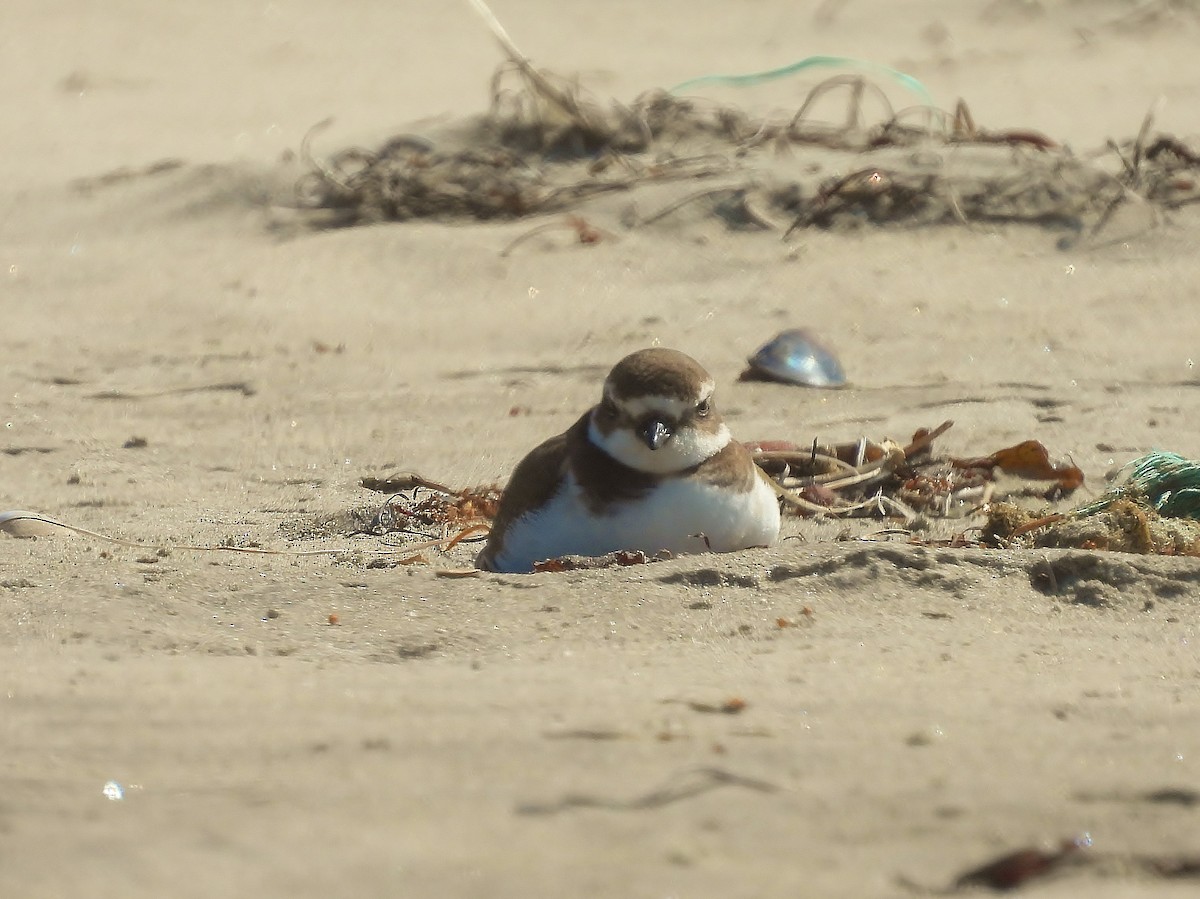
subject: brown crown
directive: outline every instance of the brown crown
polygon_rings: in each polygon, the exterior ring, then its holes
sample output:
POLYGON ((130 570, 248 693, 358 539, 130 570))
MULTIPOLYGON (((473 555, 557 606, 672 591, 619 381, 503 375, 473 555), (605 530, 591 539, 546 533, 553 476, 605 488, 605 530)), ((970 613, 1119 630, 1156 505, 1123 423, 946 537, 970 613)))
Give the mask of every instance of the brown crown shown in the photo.
POLYGON ((617 363, 612 369, 605 382, 607 392, 616 398, 626 399, 635 397, 656 395, 687 400, 695 399, 701 385, 711 377, 702 366, 689 356, 676 350, 664 348, 649 348, 632 353, 617 363))

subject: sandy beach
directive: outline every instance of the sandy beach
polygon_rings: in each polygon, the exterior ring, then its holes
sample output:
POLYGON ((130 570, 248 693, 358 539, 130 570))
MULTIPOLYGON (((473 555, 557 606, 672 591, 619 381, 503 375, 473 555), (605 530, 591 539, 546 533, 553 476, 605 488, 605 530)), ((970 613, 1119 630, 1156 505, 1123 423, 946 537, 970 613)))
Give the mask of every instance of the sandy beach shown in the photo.
MULTIPOLYGON (((1064 243, 1054 227, 1002 222, 775 231, 732 228, 692 210, 642 228, 628 225, 662 196, 606 193, 582 207, 607 238, 585 246, 564 227, 503 249, 551 216, 492 221, 426 220, 319 229, 294 207, 306 133, 319 160, 404 133, 439 135, 486 111, 501 50, 467 3, 93 3, 8 0, 0 46, 6 175, 0 187, 0 510, 28 509, 141 547, 64 532, 0 542, 0 894, 27 897, 277 896, 898 897, 987 891, 956 882, 964 873, 1015 850, 1087 844, 1020 891, 1037 897, 1193 896, 1200 867, 1199 562, 1193 558, 1062 550, 954 548, 871 537, 881 521, 788 518, 776 547, 619 568, 524 575, 442 576, 470 565, 477 542, 408 566, 346 523, 384 501, 359 481, 407 469, 458 487, 503 483, 522 454, 596 403, 605 372, 626 353, 650 345, 678 347, 713 372, 722 413, 740 440, 898 439, 953 419, 937 449, 970 457, 1033 438, 1086 474, 1076 501, 1098 497, 1125 463, 1155 448, 1200 459, 1198 206, 1169 210, 1131 201, 1094 240, 1064 243), (836 347, 852 384, 836 392, 737 380, 749 354, 776 331, 814 327, 836 347), (282 550, 281 554, 191 551, 184 544, 282 550)), ((962 98, 981 127, 1041 132, 1080 156, 1135 137, 1144 120, 1200 153, 1199 4, 1028 0, 554 4, 543 0, 495 0, 493 10, 532 61, 620 102, 706 74, 762 72, 814 55, 857 57, 913 75, 946 111, 962 98)), ((763 116, 797 107, 826 70, 743 89, 716 86, 701 93, 763 116)), ((941 535, 983 523, 976 516, 938 524, 941 535)))

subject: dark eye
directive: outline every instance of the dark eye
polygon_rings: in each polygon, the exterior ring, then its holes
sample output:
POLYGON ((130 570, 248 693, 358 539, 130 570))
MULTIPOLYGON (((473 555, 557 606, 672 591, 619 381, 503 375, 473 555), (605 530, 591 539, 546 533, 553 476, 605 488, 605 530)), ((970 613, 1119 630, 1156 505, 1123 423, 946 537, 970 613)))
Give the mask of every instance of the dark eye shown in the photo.
POLYGON ((706 399, 698 404, 695 409, 695 415, 700 418, 705 418, 711 413, 711 405, 710 400, 706 399))

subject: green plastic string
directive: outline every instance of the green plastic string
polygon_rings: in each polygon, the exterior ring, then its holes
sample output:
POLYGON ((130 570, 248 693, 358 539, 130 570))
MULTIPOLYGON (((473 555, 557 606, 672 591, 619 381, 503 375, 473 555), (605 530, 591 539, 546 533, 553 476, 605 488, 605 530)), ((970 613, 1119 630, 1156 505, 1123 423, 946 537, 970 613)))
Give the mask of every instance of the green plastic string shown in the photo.
POLYGON ((1128 496, 1142 499, 1163 517, 1200 519, 1200 463, 1174 453, 1156 451, 1147 454, 1128 464, 1129 475, 1126 482, 1093 502, 1073 511, 1072 516, 1092 515, 1108 507, 1116 499, 1128 496))
POLYGON ((719 85, 738 87, 749 87, 794 75, 809 68, 824 67, 855 68, 886 76, 918 97, 923 105, 934 107, 933 97, 921 82, 914 77, 894 69, 865 60, 844 57, 826 56, 812 56, 783 67, 756 73, 737 75, 706 75, 691 79, 673 87, 670 92, 674 94, 700 86, 719 85))

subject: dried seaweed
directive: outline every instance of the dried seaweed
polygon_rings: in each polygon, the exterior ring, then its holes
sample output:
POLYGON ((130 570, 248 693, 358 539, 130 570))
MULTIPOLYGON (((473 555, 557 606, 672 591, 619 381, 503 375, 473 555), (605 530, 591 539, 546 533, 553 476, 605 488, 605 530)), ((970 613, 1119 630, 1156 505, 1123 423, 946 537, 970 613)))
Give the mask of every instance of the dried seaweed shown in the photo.
POLYGON ((391 494, 379 508, 370 522, 369 532, 378 536, 402 533, 418 536, 424 539, 445 538, 450 531, 459 530, 458 534, 446 549, 460 541, 478 526, 491 521, 497 513, 501 490, 493 485, 457 490, 410 472, 405 473, 385 479, 366 477, 361 480, 363 488, 391 494))
POLYGON ((1081 487, 1084 482, 1083 472, 1072 463, 1051 463, 1047 448, 1037 440, 1028 440, 997 451, 988 456, 970 459, 952 459, 951 463, 955 468, 964 470, 979 469, 990 473, 998 469, 1008 474, 1035 480, 1047 480, 1056 482, 1057 494, 1066 495, 1081 487))
POLYGON ((949 420, 932 429, 920 428, 905 447, 891 440, 875 441, 865 438, 840 444, 803 448, 789 441, 771 440, 746 443, 758 464, 774 482, 782 499, 800 515, 901 518, 911 525, 923 518, 954 518, 979 510, 985 503, 1011 496, 1034 495, 1045 498, 1047 489, 1026 484, 1028 480, 1052 479, 1054 499, 1082 485, 1083 473, 1073 465, 1053 465, 1044 446, 1032 440, 985 457, 965 461, 933 454, 933 443, 954 425, 949 420), (998 471, 1018 480, 1012 483, 999 481, 998 471))
POLYGON ((1125 480, 1096 500, 1065 513, 1038 516, 1008 504, 998 503, 989 508, 983 539, 991 545, 1097 549, 1144 554, 1200 556, 1200 464, 1172 453, 1152 452, 1131 463, 1125 480))
POLYGON ((880 85, 861 75, 838 75, 816 84, 792 116, 759 118, 738 107, 652 90, 625 104, 593 99, 578 83, 534 68, 493 18, 489 22, 508 57, 492 80, 490 106, 486 114, 454 124, 435 138, 403 133, 374 150, 350 147, 320 162, 311 155, 307 137, 301 152, 312 171, 297 185, 301 205, 313 211, 313 223, 325 226, 420 219, 493 220, 578 211, 592 197, 673 181, 720 180, 719 185, 689 189, 663 208, 631 223, 643 227, 701 200, 729 227, 791 232, 804 228, 846 229, 869 225, 912 226, 1009 222, 1041 225, 1067 231, 1064 245, 1099 233, 1126 204, 1147 208, 1146 224, 1158 223, 1158 212, 1200 201, 1200 150, 1171 135, 1154 133, 1151 113, 1136 136, 1082 156, 1037 130, 979 128, 962 100, 951 114, 931 107, 895 110, 880 85), (816 114, 840 95, 846 99, 841 114, 824 120, 816 114))
POLYGON ((807 450, 787 441, 761 441, 748 443, 756 461, 772 480, 783 501, 801 515, 836 516, 896 516, 911 522, 924 512, 949 514, 950 496, 961 486, 945 481, 943 490, 913 504, 906 501, 916 498, 911 486, 919 479, 934 484, 938 475, 926 473, 932 468, 945 468, 946 460, 933 460, 930 450, 934 439, 947 431, 953 423, 948 421, 934 429, 920 429, 909 444, 903 447, 892 441, 875 442, 863 437, 856 441, 827 446, 813 445, 807 450))

